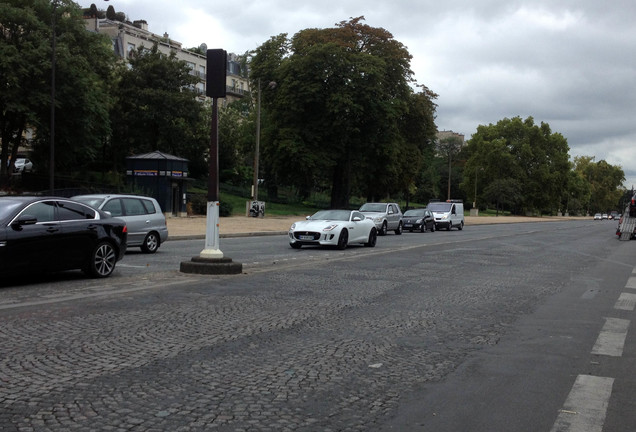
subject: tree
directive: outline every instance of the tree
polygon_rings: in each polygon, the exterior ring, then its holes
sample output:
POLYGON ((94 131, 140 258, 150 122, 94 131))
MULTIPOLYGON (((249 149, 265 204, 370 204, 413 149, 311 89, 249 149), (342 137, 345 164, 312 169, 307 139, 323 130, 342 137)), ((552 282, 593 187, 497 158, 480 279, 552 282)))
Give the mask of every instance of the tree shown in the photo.
POLYGON ((89 8, 87 14, 91 17, 98 17, 99 12, 95 4, 93 3, 92 3, 89 8))
POLYGON ((209 144, 209 117, 206 118, 204 107, 197 99, 197 94, 194 90, 194 85, 198 82, 198 78, 190 74, 190 70, 186 63, 177 59, 175 54, 166 55, 160 52, 156 44, 151 49, 139 47, 129 61, 130 67, 123 67, 118 70, 116 93, 117 99, 111 114, 113 121, 113 131, 111 151, 117 168, 123 165, 125 156, 158 150, 189 159, 195 165, 203 161, 203 156, 209 144))
MULTIPOLYGON (((316 189, 331 190, 331 207, 347 207, 353 189, 369 196, 382 196, 405 189, 419 164, 402 163, 406 151, 426 146, 428 137, 435 129, 427 130, 426 135, 417 138, 401 131, 408 115, 427 125, 434 125, 434 103, 423 104, 413 95, 409 53, 388 31, 362 24, 363 16, 339 24, 334 28, 301 30, 289 41, 285 34, 272 38, 256 50, 251 63, 252 83, 259 79, 265 82, 276 81, 276 91, 263 92, 264 127, 262 153, 269 172, 275 172, 279 183, 296 186, 304 194, 316 189)), ((435 94, 424 90, 419 97, 431 100, 435 94)))
POLYGON ((576 170, 576 161, 579 157, 575 157, 575 162, 573 163, 568 177, 567 188, 564 192, 564 196, 562 199, 562 207, 565 208, 567 213, 581 214, 585 214, 588 210, 591 193, 590 185, 582 172, 576 170))
POLYGON ((493 182, 508 179, 514 180, 523 187, 523 200, 519 202, 516 211, 556 212, 562 205, 562 191, 567 189, 568 175, 570 169, 567 140, 560 134, 552 133, 548 124, 535 125, 532 117, 522 120, 519 116, 512 119, 501 119, 496 125, 480 126, 467 144, 468 159, 466 165, 466 175, 461 186, 468 195, 475 186, 474 181, 477 170, 484 170, 480 186, 483 191, 493 182))
POLYGON ((246 167, 251 165, 253 158, 254 138, 255 130, 252 112, 248 108, 244 100, 239 100, 229 104, 225 107, 219 109, 219 153, 220 181, 240 185, 249 184, 252 176, 246 167))
POLYGON ((115 8, 111 5, 109 5, 106 12, 106 18, 110 20, 116 20, 117 17, 116 14, 115 8))
POLYGON ((579 156, 574 159, 574 170, 580 177, 586 180, 589 186, 587 206, 588 213, 601 212, 607 212, 617 209, 624 193, 622 184, 625 180, 624 173, 621 167, 612 165, 603 160, 594 163, 595 157, 589 156, 579 156))
POLYGON ((452 164, 453 156, 458 153, 461 149, 463 145, 463 140, 456 136, 451 136, 442 139, 438 142, 437 147, 438 153, 445 158, 448 162, 448 171, 447 194, 447 199, 451 200, 451 188, 452 168, 452 164))
POLYGON ((56 75, 65 79, 56 81, 55 116, 55 152, 65 158, 56 157, 56 169, 81 166, 95 158, 97 150, 109 132, 108 109, 109 104, 108 79, 115 60, 110 43, 107 37, 86 31, 80 9, 72 2, 62 1, 55 9, 47 0, 8 0, 0 4, 0 74, 5 82, 3 90, 0 94, 0 125, 2 144, 0 155, 0 182, 7 182, 7 158, 15 159, 19 146, 24 144, 23 133, 31 127, 36 133, 33 143, 32 157, 38 170, 44 171, 48 168, 50 141, 51 67, 52 49, 51 42, 52 18, 55 13, 56 49, 56 75))
POLYGON ((509 178, 499 179, 490 182, 484 190, 484 197, 490 201, 495 203, 496 215, 498 215, 500 209, 504 211, 504 208, 513 209, 517 208, 518 205, 523 202, 523 189, 521 184, 517 180, 509 178))

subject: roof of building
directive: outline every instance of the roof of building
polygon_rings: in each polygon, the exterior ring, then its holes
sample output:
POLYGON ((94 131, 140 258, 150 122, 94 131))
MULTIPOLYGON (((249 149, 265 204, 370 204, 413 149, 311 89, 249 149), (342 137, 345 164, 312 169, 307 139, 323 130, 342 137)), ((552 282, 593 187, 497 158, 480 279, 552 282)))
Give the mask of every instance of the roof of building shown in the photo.
POLYGON ((164 153, 160 151, 154 151, 149 153, 129 156, 125 159, 161 159, 181 161, 188 161, 188 159, 182 158, 172 155, 164 153))

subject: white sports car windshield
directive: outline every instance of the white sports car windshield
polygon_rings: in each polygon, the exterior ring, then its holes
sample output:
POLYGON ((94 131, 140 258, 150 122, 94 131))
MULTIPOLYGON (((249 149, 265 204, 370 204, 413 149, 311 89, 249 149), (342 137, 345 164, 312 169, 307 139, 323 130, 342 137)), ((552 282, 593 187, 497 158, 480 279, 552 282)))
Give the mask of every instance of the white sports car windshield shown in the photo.
POLYGON ((321 220, 342 221, 349 221, 351 212, 346 210, 323 210, 316 213, 310 218, 313 220, 321 220))

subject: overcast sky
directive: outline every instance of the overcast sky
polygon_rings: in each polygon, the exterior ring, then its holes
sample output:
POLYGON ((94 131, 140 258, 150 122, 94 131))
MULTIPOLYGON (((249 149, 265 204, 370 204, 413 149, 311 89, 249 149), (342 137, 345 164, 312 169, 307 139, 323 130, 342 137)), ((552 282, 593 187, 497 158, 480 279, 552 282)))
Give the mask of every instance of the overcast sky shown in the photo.
POLYGON ((439 130, 454 130, 469 139, 479 125, 494 124, 504 118, 532 116, 537 124, 544 122, 567 139, 571 157, 586 155, 621 166, 625 172, 627 189, 636 184, 636 10, 636 2, 625 0, 602 1, 596 0, 543 0, 539 1, 491 0, 410 0, 324 0, 318 1, 288 0, 243 0, 239 1, 173 0, 80 0, 78 4, 88 8, 92 2, 101 10, 112 4, 117 12, 124 12, 131 21, 142 19, 147 21, 151 32, 161 35, 166 33, 185 47, 194 47, 204 43, 210 48, 222 48, 237 55, 256 48, 272 36, 285 32, 290 36, 305 28, 327 28, 353 17, 364 16, 368 25, 385 29, 406 46, 413 57, 411 64, 415 80, 438 94, 437 125, 439 130))

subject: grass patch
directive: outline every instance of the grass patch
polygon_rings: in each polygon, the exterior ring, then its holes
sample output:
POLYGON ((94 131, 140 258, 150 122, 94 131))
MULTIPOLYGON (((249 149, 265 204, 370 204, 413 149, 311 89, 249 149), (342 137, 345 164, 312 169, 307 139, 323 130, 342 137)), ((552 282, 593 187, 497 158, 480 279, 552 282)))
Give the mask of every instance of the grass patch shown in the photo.
MULTIPOLYGON (((265 216, 306 216, 311 215, 322 209, 328 208, 328 197, 316 194, 308 201, 293 203, 278 203, 265 200, 266 205, 265 210, 265 216)), ((225 191, 220 191, 219 198, 221 203, 225 203, 230 205, 232 209, 232 216, 246 216, 246 203, 251 199, 225 191)), ((361 198, 352 197, 350 204, 350 209, 357 209, 360 205, 367 201, 361 198)), ((196 188, 192 187, 189 191, 206 195, 207 191, 201 188, 196 188)), ((423 207, 427 205, 410 202, 410 208, 423 207)), ((404 212, 405 210, 405 201, 397 201, 404 212)), ((389 202, 392 200, 380 200, 389 202)))
MULTIPOLYGON (((265 216, 305 216, 313 214, 321 208, 301 203, 275 203, 266 201, 265 210, 265 216)), ((220 201, 229 203, 232 207, 232 216, 246 216, 246 204, 249 200, 248 198, 220 192, 220 201)))
MULTIPOLYGON (((497 213, 496 209, 488 209, 484 210, 479 210, 479 217, 483 217, 481 216, 488 217, 505 216, 509 216, 511 215, 510 211, 503 211, 501 210, 497 213)), ((465 211, 465 216, 470 216, 470 215, 469 211, 465 211)))

